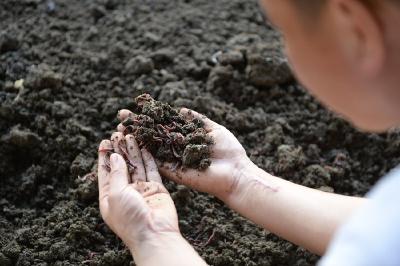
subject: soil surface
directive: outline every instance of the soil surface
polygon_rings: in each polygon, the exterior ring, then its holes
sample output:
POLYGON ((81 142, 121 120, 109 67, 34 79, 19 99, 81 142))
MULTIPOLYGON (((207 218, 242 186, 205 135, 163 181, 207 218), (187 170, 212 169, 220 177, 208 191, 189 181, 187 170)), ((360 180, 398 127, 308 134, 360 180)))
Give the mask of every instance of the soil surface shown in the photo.
MULTIPOLYGON (((294 182, 323 190, 352 195, 363 195, 378 179, 399 162, 400 135, 397 129, 382 135, 360 133, 322 107, 296 83, 282 54, 279 35, 263 22, 256 0, 221 0, 212 2, 204 0, 1 0, 0 5, 0 265, 133 265, 131 256, 119 239, 104 224, 99 214, 96 182, 83 176, 95 168, 97 147, 101 139, 109 137, 117 125, 116 114, 120 108, 132 108, 132 98, 146 92, 156 99, 177 106, 184 106, 203 113, 232 131, 245 147, 253 161, 266 170, 294 182)), ((267 232, 242 218, 213 197, 167 182, 167 186, 177 206, 182 232, 210 265, 314 265, 318 257, 267 232)))

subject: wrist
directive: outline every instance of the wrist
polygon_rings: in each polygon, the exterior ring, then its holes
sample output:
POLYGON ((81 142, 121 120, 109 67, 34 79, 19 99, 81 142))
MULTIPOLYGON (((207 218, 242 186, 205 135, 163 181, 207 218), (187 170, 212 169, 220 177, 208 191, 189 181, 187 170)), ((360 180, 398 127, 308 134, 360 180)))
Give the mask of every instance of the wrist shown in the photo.
POLYGON ((130 249, 130 251, 134 258, 136 265, 173 265, 177 266, 196 265, 206 265, 205 263, 190 244, 185 240, 181 234, 176 232, 177 233, 168 233, 158 234, 151 238, 130 249))
POLYGON ((179 232, 158 232, 156 233, 151 233, 147 234, 141 238, 126 244, 136 260, 140 258, 145 258, 148 256, 154 255, 158 250, 167 250, 171 247, 176 245, 181 242, 187 242, 179 232))
POLYGON ((158 234, 134 247, 129 249, 132 255, 137 266, 138 265, 174 265, 178 266, 191 265, 206 265, 194 249, 183 237, 180 233, 165 233, 161 234, 158 234))
POLYGON ((264 192, 276 192, 278 187, 276 177, 269 174, 255 164, 249 159, 237 167, 233 173, 234 184, 231 192, 223 201, 229 206, 234 208, 239 204, 246 204, 250 196, 250 198, 261 189, 264 192))

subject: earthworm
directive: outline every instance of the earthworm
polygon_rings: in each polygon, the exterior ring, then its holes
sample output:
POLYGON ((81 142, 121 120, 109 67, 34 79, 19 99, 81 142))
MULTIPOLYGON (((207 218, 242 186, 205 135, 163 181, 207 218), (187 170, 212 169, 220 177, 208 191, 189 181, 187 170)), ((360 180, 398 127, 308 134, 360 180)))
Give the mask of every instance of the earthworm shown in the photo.
POLYGON ((173 145, 171 145, 171 149, 173 153, 176 158, 180 158, 183 156, 179 155, 179 154, 176 150, 175 146, 173 145))
POLYGON ((180 133, 176 133, 177 138, 176 141, 178 144, 183 144, 185 139, 185 137, 180 133))
POLYGON ((98 150, 99 153, 104 152, 111 152, 115 151, 111 148, 112 149, 108 148, 103 148, 98 150))
POLYGON ((157 130, 160 134, 165 133, 163 134, 167 133, 170 133, 170 129, 169 131, 167 128, 160 124, 157 124, 157 130))
POLYGON ((164 125, 165 129, 167 129, 168 131, 172 131, 176 129, 177 127, 177 125, 175 121, 173 121, 171 126, 166 125, 165 127, 164 125))
POLYGON ((211 242, 215 235, 215 228, 212 232, 211 236, 210 236, 206 242, 207 243, 205 243, 200 246, 204 247, 207 246, 211 242))
POLYGON ((163 143, 163 139, 161 137, 153 136, 153 140, 157 142, 162 144, 163 143))
POLYGON ((177 161, 179 162, 177 162, 172 166, 170 170, 174 172, 178 169, 177 168, 181 166, 181 162, 177 161))
POLYGON ((130 174, 133 174, 137 167, 136 167, 130 159, 130 157, 127 151, 126 146, 126 140, 124 144, 123 141, 119 141, 118 145, 121 151, 122 155, 124 158, 127 164, 128 168, 130 174))
POLYGON ((94 172, 90 172, 92 173, 89 173, 85 175, 82 177, 78 176, 80 177, 77 177, 84 181, 88 179, 92 181, 96 180, 96 174, 94 172))
POLYGON ((138 130, 138 127, 133 125, 128 125, 130 126, 126 126, 123 132, 124 135, 126 135, 130 133, 133 133, 131 134, 136 135, 138 130), (129 129, 129 133, 128 131, 129 129))
POLYGON ((106 154, 105 161, 105 165, 102 166, 107 170, 105 171, 109 172, 111 171, 110 161, 110 158, 111 152, 109 152, 106 154))

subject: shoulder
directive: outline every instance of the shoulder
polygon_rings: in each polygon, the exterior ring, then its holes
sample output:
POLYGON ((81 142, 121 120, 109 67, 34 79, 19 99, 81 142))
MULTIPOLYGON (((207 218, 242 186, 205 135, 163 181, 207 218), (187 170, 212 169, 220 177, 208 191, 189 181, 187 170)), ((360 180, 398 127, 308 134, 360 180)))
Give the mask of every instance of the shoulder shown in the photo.
POLYGON ((373 265, 400 265, 400 255, 398 251, 400 244, 400 167, 393 170, 376 185, 367 196, 370 200, 361 209, 356 212, 344 226, 340 228, 331 244, 327 253, 321 261, 319 265, 360 265, 364 266, 373 265))

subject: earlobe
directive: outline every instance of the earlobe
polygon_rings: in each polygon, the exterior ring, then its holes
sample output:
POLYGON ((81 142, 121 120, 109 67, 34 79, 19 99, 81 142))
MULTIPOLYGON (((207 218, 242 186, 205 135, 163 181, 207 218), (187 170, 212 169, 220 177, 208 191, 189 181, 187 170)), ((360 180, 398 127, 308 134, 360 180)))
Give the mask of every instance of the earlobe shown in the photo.
POLYGON ((330 0, 330 7, 333 17, 337 35, 337 41, 342 52, 346 59, 358 74, 367 78, 374 77, 382 71, 385 58, 385 47, 383 31, 377 16, 370 8, 358 0, 330 0))

